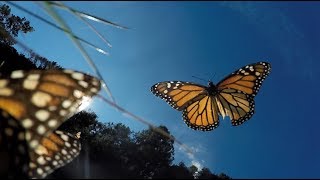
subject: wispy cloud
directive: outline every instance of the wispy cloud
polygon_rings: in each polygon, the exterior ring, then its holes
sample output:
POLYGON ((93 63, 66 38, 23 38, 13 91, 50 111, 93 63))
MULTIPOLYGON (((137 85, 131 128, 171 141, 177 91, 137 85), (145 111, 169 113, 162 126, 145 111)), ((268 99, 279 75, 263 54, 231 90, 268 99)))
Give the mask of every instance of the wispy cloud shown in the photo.
MULTIPOLYGON (((312 78, 313 74, 312 70, 313 68, 314 58, 308 46, 306 46, 306 34, 297 26, 284 9, 273 7, 270 2, 243 2, 221 2, 220 5, 231 9, 235 12, 237 12, 244 16, 248 19, 248 22, 254 24, 261 33, 263 35, 267 36, 268 40, 269 38, 276 51, 277 49, 282 56, 285 67, 292 67, 292 65, 300 67, 300 71, 304 77, 308 78, 312 78)), ((293 68, 287 68, 283 69, 283 73, 290 73, 290 75, 296 75, 301 76, 294 72, 297 70, 293 68)))
MULTIPOLYGON (((190 148, 192 152, 193 153, 186 153, 188 160, 185 160, 186 165, 190 166, 192 165, 196 166, 200 171, 204 166, 205 160, 202 160, 198 158, 198 155, 204 152, 206 152, 206 148, 200 144, 188 143, 188 145, 190 148)), ((178 146, 178 151, 184 153, 185 153, 184 149, 182 147, 178 146)))

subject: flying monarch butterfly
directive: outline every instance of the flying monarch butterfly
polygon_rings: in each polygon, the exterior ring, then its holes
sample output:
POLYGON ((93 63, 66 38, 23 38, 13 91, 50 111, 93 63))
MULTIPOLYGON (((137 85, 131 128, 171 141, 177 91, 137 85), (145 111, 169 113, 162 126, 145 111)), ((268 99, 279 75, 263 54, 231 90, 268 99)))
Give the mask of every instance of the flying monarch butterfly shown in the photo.
POLYGON ((23 71, 21 70, 13 71, 9 77, 0 80, 0 108, 7 112, 20 122, 26 130, 26 137, 30 148, 35 149, 43 137, 47 137, 52 131, 56 129, 67 119, 77 111, 77 108, 81 105, 82 100, 94 96, 100 89, 100 81, 96 78, 76 71, 68 70, 39 70, 23 71))
POLYGON ((55 170, 59 168, 72 161, 76 157, 78 156, 81 150, 81 145, 79 139, 75 136, 69 133, 57 130, 54 133, 50 134, 47 138, 43 138, 39 146, 37 146, 36 150, 30 153, 30 157, 31 161, 30 160, 28 175, 33 178, 44 178, 55 170))
POLYGON ((25 130, 20 126, 18 121, 16 120, 6 112, 0 109, 0 115, 1 119, 0 124, 0 177, 15 178, 19 177, 24 178, 42 178, 51 173, 56 169, 66 164, 79 155, 81 148, 79 138, 68 133, 57 130, 52 133, 47 137, 43 138, 40 143, 34 151, 29 151, 26 139, 25 138, 25 130))
MULTIPOLYGON (((3 136, 10 128, 9 132, 16 132, 13 136, 4 138, 11 141, 11 144, 18 145, 16 148, 25 141, 27 145, 27 152, 32 163, 36 157, 35 167, 30 164, 30 166, 36 168, 35 172, 29 172, 30 175, 42 177, 56 168, 66 164, 72 157, 69 152, 77 155, 76 148, 70 149, 69 145, 77 145, 77 142, 69 138, 70 142, 64 139, 70 135, 59 134, 56 130, 62 123, 76 112, 84 99, 90 98, 98 93, 101 87, 100 81, 96 78, 77 71, 67 70, 55 70, 38 70, 24 71, 20 70, 14 71, 7 77, 1 77, 0 82, 0 109, 7 113, 8 123, 0 128, 4 131, 3 136), (67 159, 56 161, 51 156, 59 154, 65 154, 67 152, 67 159), (48 157, 39 156, 40 150, 47 146, 48 157), (16 121, 19 126, 12 128, 8 124, 16 121), (58 143, 66 141, 64 146, 59 147, 58 143), (36 165, 43 165, 44 162, 45 167, 41 169, 36 165), (46 157, 46 161, 42 160, 46 157), (51 157, 52 161, 49 160, 51 157)), ((9 149, 5 145, 3 149, 9 149)), ((0 145, 2 146, 0 138, 0 145)))
POLYGON ((259 63, 250 64, 239 69, 223 79, 216 85, 209 81, 208 86, 199 85, 194 83, 178 81, 171 81, 159 82, 151 87, 151 92, 165 100, 168 103, 174 108, 180 111, 183 111, 183 118, 185 123, 191 128, 195 130, 209 131, 215 129, 219 124, 219 114, 223 117, 228 116, 230 117, 232 125, 235 126, 239 125, 251 118, 254 112, 254 97, 258 92, 261 85, 264 80, 270 72, 271 68, 270 64, 266 62, 257 62, 259 63))

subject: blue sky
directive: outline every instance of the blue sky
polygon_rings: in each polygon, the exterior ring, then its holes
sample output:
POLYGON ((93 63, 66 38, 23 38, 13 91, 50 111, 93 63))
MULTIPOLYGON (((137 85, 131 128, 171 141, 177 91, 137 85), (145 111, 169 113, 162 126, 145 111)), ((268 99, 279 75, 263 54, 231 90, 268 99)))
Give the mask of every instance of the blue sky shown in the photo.
MULTIPOLYGON (((111 55, 107 56, 98 53, 90 48, 86 48, 101 72, 119 105, 156 125, 165 125, 174 136, 195 151, 194 157, 189 156, 176 145, 175 162, 183 160, 189 165, 193 163, 208 167, 215 173, 223 172, 234 178, 320 178, 320 154, 318 104, 320 100, 318 93, 320 89, 318 78, 320 74, 319 64, 320 30, 319 22, 320 2, 168 2, 68 2, 67 5, 126 26, 131 30, 122 30, 96 23, 92 23, 114 46, 109 48, 83 23, 62 9, 58 11, 77 35, 109 51, 111 55), (255 98, 256 108, 254 116, 246 123, 237 127, 232 127, 229 118, 222 120, 218 128, 209 132, 194 131, 184 124, 181 112, 174 110, 162 100, 154 96, 149 90, 152 85, 161 81, 173 80, 190 81, 202 84, 207 83, 191 77, 196 76, 206 79, 211 79, 216 83, 225 76, 244 65, 259 61, 269 61, 272 66, 271 73, 264 82, 260 91, 255 98)), ((79 52, 64 33, 54 29, 12 6, 12 13, 27 18, 36 31, 32 33, 18 38, 42 56, 58 62, 61 66, 94 74, 79 52)), ((137 132, 148 127, 143 124, 124 116, 118 111, 96 98, 91 109, 96 112, 101 122, 122 122, 137 132)), ((36 4, 29 2, 15 2, 50 20, 52 19, 36 4)))

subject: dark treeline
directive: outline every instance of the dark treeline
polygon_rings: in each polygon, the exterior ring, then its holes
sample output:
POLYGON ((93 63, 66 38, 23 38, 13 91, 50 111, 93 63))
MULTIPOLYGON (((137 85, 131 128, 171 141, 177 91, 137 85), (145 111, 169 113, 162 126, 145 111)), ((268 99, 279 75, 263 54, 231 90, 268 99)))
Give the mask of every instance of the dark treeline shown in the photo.
MULTIPOLYGON (((137 132, 132 132, 129 127, 122 124, 104 123, 99 122, 95 113, 82 111, 72 117, 62 125, 58 129, 75 134, 81 131, 81 139, 82 149, 80 155, 69 164, 51 174, 48 178, 59 178, 63 177, 70 178, 150 178, 164 178, 203 179, 230 179, 228 176, 222 173, 218 175, 214 174, 207 168, 198 169, 194 166, 187 167, 182 161, 177 165, 173 164, 174 156, 174 142, 158 133, 150 129, 137 132)), ((158 127, 170 134, 169 130, 163 125, 158 127)))
MULTIPOLYGON (((218 175, 213 173, 207 168, 198 169, 194 166, 187 167, 182 161, 178 165, 173 164, 174 156, 174 142, 155 132, 150 129, 137 132, 132 132, 129 127, 122 124, 104 123, 99 122, 95 113, 82 111, 78 113, 65 122, 59 129, 75 134, 81 131, 81 139, 82 149, 80 155, 67 165, 53 172, 48 178, 175 178, 198 179, 231 179, 228 176, 222 173, 218 175)), ((27 33, 35 30, 30 26, 30 22, 23 18, 11 14, 9 6, 0 4, 0 75, 4 77, 14 70, 48 69, 53 68, 63 69, 57 63, 31 53, 27 56, 20 53, 12 46, 16 44, 12 37, 17 37, 19 33, 27 33)), ((169 130, 164 126, 160 126, 160 128, 170 134, 169 130)))

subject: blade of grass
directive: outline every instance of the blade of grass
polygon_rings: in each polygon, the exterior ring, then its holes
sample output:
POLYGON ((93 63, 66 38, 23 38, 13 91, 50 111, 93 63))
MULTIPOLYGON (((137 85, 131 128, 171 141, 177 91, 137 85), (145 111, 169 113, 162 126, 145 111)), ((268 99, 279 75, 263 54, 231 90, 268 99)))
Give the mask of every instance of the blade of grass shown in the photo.
MULTIPOLYGON (((15 3, 8 1, 4 1, 7 3, 27 13, 34 17, 35 17, 46 23, 55 28, 65 32, 67 33, 71 33, 66 29, 62 28, 53 23, 38 15, 26 9, 21 6, 20 6, 15 3)), ((97 51, 106 55, 108 55, 110 54, 106 51, 85 40, 73 34, 71 35, 73 36, 80 41, 81 41, 97 51)))
POLYGON ((90 14, 76 10, 67 6, 60 4, 56 2, 49 1, 48 3, 49 3, 58 7, 71 10, 72 11, 82 17, 98 22, 108 25, 110 25, 117 28, 122 29, 129 29, 129 28, 112 22, 107 20, 90 14))
POLYGON ((102 100, 118 110, 128 116, 136 120, 145 124, 150 128, 155 131, 172 140, 176 142, 182 147, 189 153, 193 154, 193 151, 189 147, 178 140, 173 136, 168 134, 168 133, 159 128, 155 126, 149 122, 138 116, 128 111, 115 103, 110 101, 101 95, 99 94, 96 96, 102 99, 102 100))
POLYGON ((55 2, 48 2, 51 3, 54 5, 58 4, 59 3, 59 6, 57 7, 65 7, 65 9, 69 11, 69 12, 73 14, 86 24, 86 25, 90 27, 93 32, 96 33, 99 38, 103 41, 110 47, 112 47, 111 43, 105 38, 104 38, 102 34, 100 33, 88 22, 80 15, 79 16, 79 12, 78 14, 77 11, 73 9, 66 6, 61 2, 54 3, 55 2))
POLYGON ((59 23, 62 28, 69 30, 66 32, 68 36, 80 51, 81 53, 88 63, 92 68, 102 83, 102 87, 106 92, 113 102, 115 102, 115 100, 111 93, 111 92, 105 81, 100 73, 100 72, 92 60, 83 47, 75 37, 71 34, 72 32, 71 30, 61 17, 57 14, 50 4, 46 2, 41 2, 44 4, 45 8, 46 11, 51 15, 53 19, 55 19, 57 23, 59 23))

